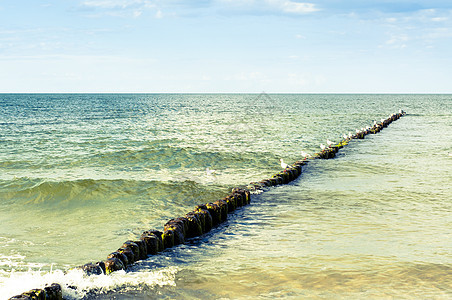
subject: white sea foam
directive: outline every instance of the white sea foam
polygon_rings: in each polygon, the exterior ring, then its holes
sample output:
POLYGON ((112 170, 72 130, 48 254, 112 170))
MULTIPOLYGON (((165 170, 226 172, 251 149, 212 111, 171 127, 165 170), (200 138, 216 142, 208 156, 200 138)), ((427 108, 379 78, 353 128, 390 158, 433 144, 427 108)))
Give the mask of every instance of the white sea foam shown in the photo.
POLYGON ((21 263, 21 261, 26 257, 24 256, 19 254, 9 255, 4 255, 0 254, 0 267, 10 267, 8 268, 14 267, 18 267, 21 263))
POLYGON ((11 272, 0 277, 0 300, 7 299, 13 296, 35 288, 42 288, 52 283, 57 283, 61 285, 63 290, 63 297, 67 299, 81 299, 91 292, 101 293, 100 294, 119 289, 132 290, 145 286, 149 287, 160 286, 175 286, 175 278, 178 268, 174 267, 155 270, 146 270, 126 273, 125 271, 120 271, 107 275, 97 275, 87 276, 80 270, 71 270, 66 273, 60 270, 56 270, 48 272, 37 271, 19 272, 11 272))

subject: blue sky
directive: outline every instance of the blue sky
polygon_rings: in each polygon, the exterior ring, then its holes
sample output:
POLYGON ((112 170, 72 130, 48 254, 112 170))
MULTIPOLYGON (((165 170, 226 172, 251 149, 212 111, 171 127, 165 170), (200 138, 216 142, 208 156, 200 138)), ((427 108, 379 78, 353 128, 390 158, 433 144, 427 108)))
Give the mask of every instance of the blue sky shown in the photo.
POLYGON ((170 0, 60 0, 39 1, 35 0, 0 0, 0 92, 218 92, 347 93, 452 93, 452 1, 409 1, 321 0, 317 1, 273 0, 216 0, 192 1, 170 0))

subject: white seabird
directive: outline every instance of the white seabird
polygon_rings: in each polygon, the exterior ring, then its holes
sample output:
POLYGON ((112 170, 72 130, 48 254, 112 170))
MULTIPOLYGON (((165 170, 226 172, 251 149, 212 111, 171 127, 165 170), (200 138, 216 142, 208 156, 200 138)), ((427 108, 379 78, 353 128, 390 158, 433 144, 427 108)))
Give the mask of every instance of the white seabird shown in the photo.
POLYGON ((301 151, 301 155, 305 158, 311 157, 311 155, 303 151, 301 151))
POLYGON ((289 165, 283 161, 282 157, 280 160, 281 164, 281 167, 284 169, 286 169, 291 166, 289 165))
POLYGON ((206 170, 206 174, 209 176, 211 176, 215 174, 217 172, 214 170, 210 170, 207 166, 206 170))

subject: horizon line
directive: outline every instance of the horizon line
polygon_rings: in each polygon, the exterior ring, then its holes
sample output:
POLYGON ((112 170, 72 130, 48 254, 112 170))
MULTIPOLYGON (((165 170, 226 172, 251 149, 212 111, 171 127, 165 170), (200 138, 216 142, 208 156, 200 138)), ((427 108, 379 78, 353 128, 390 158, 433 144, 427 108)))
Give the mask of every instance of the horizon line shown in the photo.
POLYGON ((214 95, 217 94, 229 94, 233 95, 246 94, 271 94, 275 95, 279 94, 286 95, 336 95, 340 94, 347 95, 452 95, 452 92, 386 92, 267 92, 263 91, 259 92, 1 92, 0 90, 0 95, 11 94, 146 94, 150 95, 163 94, 196 94, 200 95, 205 94, 205 95, 210 94, 214 95))

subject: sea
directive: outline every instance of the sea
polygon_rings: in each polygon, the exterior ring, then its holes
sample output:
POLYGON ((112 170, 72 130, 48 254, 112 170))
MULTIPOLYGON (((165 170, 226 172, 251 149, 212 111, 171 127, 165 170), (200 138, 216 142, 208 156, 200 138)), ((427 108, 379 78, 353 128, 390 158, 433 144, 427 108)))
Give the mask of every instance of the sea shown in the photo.
POLYGON ((452 95, 426 94, 261 94, 0 94, 0 300, 47 284, 60 283, 64 299, 433 299, 452 299, 452 95), (401 109, 408 113, 379 133, 353 140, 337 154, 335 159, 310 161, 303 169, 303 174, 290 184, 266 188, 263 192, 252 194, 251 203, 229 214, 228 220, 208 233, 135 264, 128 270, 105 275, 85 276, 77 266, 102 260, 128 240, 138 239, 144 230, 161 229, 168 220, 184 215, 197 205, 221 199, 234 188, 267 178, 281 170, 280 159, 290 164, 302 158, 301 151, 315 154, 326 141, 340 142, 343 135, 387 118, 401 109))

